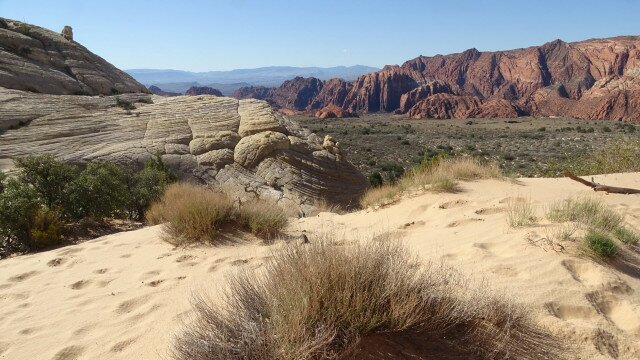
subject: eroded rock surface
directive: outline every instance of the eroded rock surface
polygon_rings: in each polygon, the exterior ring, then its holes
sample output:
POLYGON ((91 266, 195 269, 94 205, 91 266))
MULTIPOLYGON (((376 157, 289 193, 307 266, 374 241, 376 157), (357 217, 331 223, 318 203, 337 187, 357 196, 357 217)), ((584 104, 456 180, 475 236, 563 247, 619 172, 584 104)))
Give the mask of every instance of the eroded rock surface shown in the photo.
POLYGON ((51 154, 65 161, 81 163, 94 160, 112 161, 124 164, 141 164, 152 155, 159 154, 167 165, 182 178, 223 187, 234 197, 244 201, 258 196, 275 198, 285 206, 299 206, 306 213, 317 198, 345 205, 354 204, 367 185, 365 177, 338 152, 327 150, 320 138, 274 111, 264 101, 208 96, 189 96, 167 97, 143 94, 128 94, 99 97, 37 94, 0 88, 0 161, 30 154, 51 154), (132 103, 134 108, 128 110, 122 107, 122 103, 132 103))
POLYGON ((0 18, 7 26, 0 26, 0 87, 49 94, 68 94, 91 95, 142 92, 148 92, 144 86, 125 73, 73 40, 73 34, 71 27, 65 26, 61 34, 40 27, 13 20, 0 18))
POLYGON ((513 117, 523 115, 546 116, 563 116, 587 119, 640 120, 640 36, 627 36, 570 43, 557 40, 539 46, 505 51, 483 52, 473 49, 456 54, 417 57, 399 66, 388 66, 377 72, 366 74, 349 83, 336 79, 319 83, 317 79, 298 79, 278 88, 240 89, 235 93, 243 98, 256 97, 269 101, 274 106, 296 110, 314 110, 333 105, 352 112, 395 112, 417 118, 513 117), (284 101, 284 99, 304 99, 304 101, 284 101), (311 88, 304 84, 315 84, 311 88))

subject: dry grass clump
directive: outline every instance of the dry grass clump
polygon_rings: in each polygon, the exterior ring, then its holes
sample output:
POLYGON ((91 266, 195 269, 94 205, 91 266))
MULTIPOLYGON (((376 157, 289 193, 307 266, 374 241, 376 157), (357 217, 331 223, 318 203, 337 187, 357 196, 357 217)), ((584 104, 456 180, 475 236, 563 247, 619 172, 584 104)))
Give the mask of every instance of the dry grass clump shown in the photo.
POLYGON ((366 207, 374 205, 383 204, 388 202, 404 191, 413 188, 420 188, 436 192, 447 192, 454 193, 459 191, 458 181, 468 181, 493 178, 503 178, 502 172, 497 164, 493 163, 484 163, 475 158, 467 157, 459 157, 455 158, 436 158, 420 165, 409 171, 396 183, 372 188, 367 191, 361 199, 361 206, 366 207))
POLYGON ((258 236, 270 239, 274 237, 286 226, 288 219, 283 210, 274 203, 263 200, 243 204, 239 209, 234 206, 234 202, 224 193, 214 191, 201 186, 187 183, 177 183, 169 186, 160 201, 153 204, 146 213, 146 221, 151 224, 164 224, 165 240, 173 245, 182 245, 195 242, 202 242, 215 243, 220 239, 219 232, 227 228, 245 228, 258 236))
POLYGON ((599 199, 589 198, 580 198, 576 199, 568 199, 552 204, 547 211, 546 217, 553 222, 562 222, 569 223, 570 226, 565 225, 564 228, 571 229, 563 240, 570 239, 572 234, 578 230, 583 230, 586 234, 584 237, 586 247, 594 254, 602 258, 609 258, 616 254, 617 247, 615 239, 627 245, 635 245, 640 237, 635 231, 627 227, 625 223, 622 215, 611 209, 599 199))
POLYGON ((532 225, 536 222, 535 208, 532 203, 531 199, 516 197, 508 200, 506 213, 507 217, 507 221, 510 227, 514 228, 532 225))
POLYGON ((555 222, 565 222, 569 221, 578 223, 589 228, 594 228, 606 231, 612 231, 623 223, 623 218, 621 215, 607 207, 601 200, 593 198, 580 198, 574 199, 570 198, 552 204, 547 211, 546 215, 549 220, 555 222))
POLYGON ((258 200, 242 204, 238 211, 237 218, 239 224, 248 229, 254 234, 266 239, 272 239, 286 226, 288 219, 283 210, 272 202, 261 200, 258 200))
POLYGON ((350 246, 337 246, 325 241, 317 241, 310 245, 287 247, 272 258, 261 273, 245 272, 231 277, 226 291, 215 301, 199 296, 194 299, 195 317, 173 341, 173 358, 182 360, 227 359, 288 360, 361 358, 365 355, 376 355, 377 337, 401 341, 393 350, 401 358, 429 358, 437 353, 462 353, 468 358, 556 359, 558 348, 554 339, 539 330, 519 307, 489 296, 485 290, 472 289, 462 278, 443 266, 422 266, 403 248, 395 242, 382 241, 350 246), (358 342, 376 344, 358 349, 358 342))

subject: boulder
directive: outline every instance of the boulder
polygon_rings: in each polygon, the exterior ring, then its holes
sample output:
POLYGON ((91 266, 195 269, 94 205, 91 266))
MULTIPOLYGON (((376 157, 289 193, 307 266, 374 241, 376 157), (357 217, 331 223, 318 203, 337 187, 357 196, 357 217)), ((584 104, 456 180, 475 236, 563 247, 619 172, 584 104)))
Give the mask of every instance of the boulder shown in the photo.
POLYGON ((266 131, 259 133, 243 137, 236 146, 234 152, 234 161, 242 166, 246 168, 251 168, 258 164, 266 157, 276 150, 282 150, 290 148, 290 142, 287 136, 281 133, 272 131, 266 131))
POLYGON ((73 31, 71 26, 64 26, 64 27, 61 32, 61 35, 66 39, 70 41, 73 41, 73 31))
POLYGON ((340 118, 357 117, 357 114, 352 113, 341 108, 333 104, 329 104, 315 113, 315 117, 324 119, 327 118, 340 118))
POLYGON ((226 130, 228 131, 218 131, 203 137, 196 138, 190 141, 189 145, 190 153, 194 155, 199 155, 214 150, 225 149, 233 149, 240 140, 241 139, 240 135, 235 132, 226 130))

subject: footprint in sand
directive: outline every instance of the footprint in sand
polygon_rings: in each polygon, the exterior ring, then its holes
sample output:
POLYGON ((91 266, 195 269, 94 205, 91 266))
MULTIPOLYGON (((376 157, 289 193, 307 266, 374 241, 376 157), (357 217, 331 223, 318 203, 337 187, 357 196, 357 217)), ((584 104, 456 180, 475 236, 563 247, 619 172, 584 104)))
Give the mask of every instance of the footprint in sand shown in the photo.
POLYGON ((84 347, 78 346, 68 346, 64 348, 57 352, 53 358, 53 360, 71 360, 80 359, 80 358, 84 351, 84 347))
POLYGON ((162 284, 165 280, 163 279, 157 279, 159 280, 154 280, 145 284, 148 286, 151 287, 157 287, 162 284))
POLYGON ((472 246, 486 251, 490 253, 491 253, 493 249, 495 249, 497 245, 493 243, 473 243, 472 246))
POLYGON ((37 271, 30 271, 25 273, 17 275, 14 276, 9 278, 8 281, 13 282, 21 282, 30 278, 40 273, 37 271))
POLYGON ((131 254, 124 254, 119 257, 121 258, 129 258, 133 255, 131 254))
POLYGON ((562 320, 581 319, 589 319, 594 317, 598 315, 594 308, 588 306, 584 306, 567 304, 563 304, 556 302, 552 301, 545 304, 544 306, 547 311, 552 315, 562 320))
POLYGON ((176 259, 175 262, 179 263, 186 262, 190 260, 196 259, 196 257, 192 255, 182 255, 176 259))
POLYGON ((622 294, 627 295, 632 293, 633 289, 616 275, 607 273, 596 264, 586 261, 581 261, 573 259, 566 259, 561 261, 561 265, 568 271, 575 280, 589 287, 596 287, 602 290, 617 294, 622 294))
POLYGON ((61 265, 65 263, 66 261, 66 259, 61 257, 57 257, 47 262, 47 266, 52 267, 56 267, 61 265))
POLYGON ((80 290, 91 284, 92 281, 90 280, 80 280, 70 285, 71 289, 76 290, 80 290))
POLYGON ((104 274, 110 270, 107 268, 100 268, 102 269, 98 269, 93 272, 95 274, 104 274))
POLYGON ((470 219, 457 220, 450 223, 445 227, 449 227, 448 228, 461 226, 473 223, 484 221, 484 219, 478 218, 468 218, 470 219))
POLYGON ((491 272, 495 274, 507 277, 515 277, 518 275, 518 271, 510 267, 503 265, 498 265, 490 269, 491 272))
POLYGON ((40 330, 40 328, 38 327, 32 327, 30 328, 26 328, 19 331, 19 334, 25 336, 33 334, 40 330))
POLYGON ((137 338, 132 338, 126 340, 120 341, 113 345, 110 350, 111 352, 116 353, 122 352, 124 350, 132 344, 136 342, 137 338))
POLYGON ((78 336, 82 336, 87 334, 99 324, 96 323, 92 323, 85 325, 77 329, 73 332, 73 335, 78 336))
POLYGON ((406 229, 412 227, 420 227, 425 225, 426 224, 425 221, 411 221, 399 226, 398 229, 406 229))
POLYGON ((603 291, 596 291, 585 294, 587 299, 594 307, 597 311, 603 315, 614 325, 621 330, 631 332, 635 332, 640 330, 640 310, 636 304, 633 304, 626 299, 622 299, 616 295, 607 293, 603 291))
POLYGON ((518 202, 524 201, 528 200, 523 197, 508 197, 500 200, 499 203, 502 204, 513 202, 518 202))
POLYGON ((505 211, 505 209, 501 207, 492 207, 488 208, 482 208, 475 211, 475 214, 480 215, 489 215, 501 213, 505 211))
POLYGON ((447 209, 459 207, 464 205, 468 203, 468 201, 460 199, 458 199, 458 200, 446 202, 439 205, 439 208, 442 209, 447 209))
POLYGON ((249 263, 252 259, 253 258, 248 258, 246 259, 241 259, 235 260, 230 263, 233 266, 241 266, 249 263))
POLYGON ((115 310, 116 314, 120 315, 127 314, 147 303, 149 299, 149 296, 142 296, 134 298, 124 301, 119 304, 115 310))

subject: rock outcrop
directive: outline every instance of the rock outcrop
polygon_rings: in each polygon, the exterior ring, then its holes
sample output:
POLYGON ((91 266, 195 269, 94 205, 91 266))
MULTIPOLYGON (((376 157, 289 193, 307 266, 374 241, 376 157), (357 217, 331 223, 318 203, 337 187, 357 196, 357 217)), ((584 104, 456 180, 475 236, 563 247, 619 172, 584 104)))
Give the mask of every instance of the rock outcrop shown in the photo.
POLYGON ((155 85, 151 85, 148 89, 150 93, 161 96, 177 96, 182 95, 178 93, 165 91, 155 85))
POLYGON ((13 20, 0 18, 0 39, 0 87, 49 94, 106 95, 124 93, 147 93, 147 89, 128 75, 74 41, 71 27, 65 27, 61 34, 43 28, 13 20))
POLYGON ((315 115, 318 118, 324 119, 329 118, 340 118, 357 117, 357 114, 349 112, 349 111, 342 108, 338 106, 333 104, 329 104, 316 112, 315 115))
POLYGON ((270 108, 266 102, 252 99, 240 100, 226 97, 202 96, 163 97, 144 94, 126 94, 100 97, 40 94, 0 88, 0 161, 30 154, 51 154, 60 159, 76 163, 105 160, 125 164, 141 164, 152 155, 159 154, 167 165, 183 179, 218 185, 240 200, 246 200, 258 196, 275 198, 282 206, 293 207, 298 206, 307 213, 315 200, 322 199, 344 205, 353 205, 368 185, 363 175, 344 158, 337 143, 333 143, 334 148, 323 147, 322 139, 297 125, 270 108), (124 103, 134 104, 125 109, 120 106, 124 103))
POLYGON ((185 93, 185 95, 190 96, 205 95, 209 95, 222 97, 223 95, 221 91, 220 90, 205 86, 192 86, 192 87, 188 89, 185 93))
MULTIPOLYGON (((301 110, 315 110, 334 105, 351 112, 395 112, 417 118, 429 117, 440 118, 463 117, 512 117, 524 115, 545 116, 565 116, 586 119, 640 120, 640 36, 628 36, 569 43, 556 40, 540 46, 507 51, 483 52, 473 49, 458 54, 417 57, 399 66, 388 66, 377 72, 364 75, 349 83, 337 79, 329 80, 315 87, 316 91, 303 90, 302 102, 281 101, 281 88, 262 89, 261 98, 279 107, 301 110), (315 92, 314 98, 309 102, 308 97, 315 92)), ((288 86, 287 99, 297 99, 296 87, 288 86)), ((250 97, 250 91, 244 89, 243 98, 250 97)), ((296 79, 295 83, 302 84, 305 79, 296 79)))

